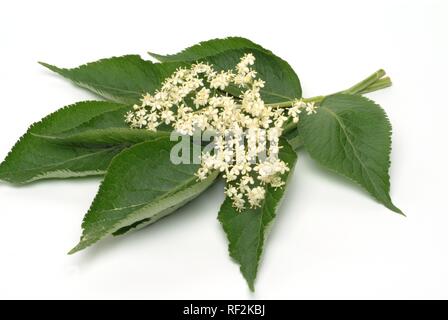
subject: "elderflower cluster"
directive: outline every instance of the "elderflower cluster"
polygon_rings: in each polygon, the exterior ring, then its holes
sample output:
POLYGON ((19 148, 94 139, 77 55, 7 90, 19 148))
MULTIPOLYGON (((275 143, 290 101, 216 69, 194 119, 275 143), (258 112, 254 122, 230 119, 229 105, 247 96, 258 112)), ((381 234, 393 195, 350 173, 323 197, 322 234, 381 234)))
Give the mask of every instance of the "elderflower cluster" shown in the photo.
POLYGON ((317 107, 315 103, 313 102, 305 102, 302 100, 295 100, 293 104, 289 110, 288 109, 288 114, 292 119, 294 123, 298 123, 299 121, 299 115, 302 111, 304 108, 308 116, 317 112, 317 107))
POLYGON ((286 163, 278 158, 280 146, 279 141, 284 125, 291 119, 296 124, 299 120, 299 115, 304 109, 308 115, 316 112, 316 105, 298 99, 288 108, 265 104, 260 93, 266 83, 257 77, 257 72, 252 68, 256 59, 250 52, 242 57, 234 70, 218 71, 208 64, 202 63, 193 64, 190 68, 179 68, 163 83, 161 89, 152 94, 145 94, 140 105, 134 105, 132 110, 127 113, 126 122, 132 127, 156 131, 160 125, 170 125, 178 132, 184 135, 192 135, 197 130, 215 132, 214 146, 213 150, 202 154, 201 165, 196 174, 199 180, 206 179, 210 173, 217 170, 221 172, 226 181, 226 195, 232 199, 233 205, 239 212, 248 207, 259 207, 264 199, 267 186, 278 188, 284 185, 282 177, 289 169, 286 163), (230 86, 241 88, 241 94, 238 98, 227 94, 223 91, 230 86))

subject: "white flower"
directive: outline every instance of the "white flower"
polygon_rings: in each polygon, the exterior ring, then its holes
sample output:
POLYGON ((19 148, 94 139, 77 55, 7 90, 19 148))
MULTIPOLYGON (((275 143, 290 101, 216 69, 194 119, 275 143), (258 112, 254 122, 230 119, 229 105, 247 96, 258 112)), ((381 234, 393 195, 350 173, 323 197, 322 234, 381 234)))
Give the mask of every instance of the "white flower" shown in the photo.
POLYGON ((274 128, 270 128, 267 132, 267 139, 272 143, 278 143, 280 137, 282 133, 282 131, 281 127, 272 127, 274 128))
POLYGON ((210 82, 210 86, 211 88, 224 90, 229 84, 233 76, 233 75, 230 71, 224 72, 226 71, 222 71, 216 75, 210 82))
POLYGON ((253 65, 255 61, 255 58, 253 54, 251 53, 247 53, 241 58, 239 64, 236 66, 245 65, 243 66, 253 65))
POLYGON ((144 95, 142 99, 142 106, 137 106, 140 107, 149 106, 152 102, 153 101, 153 97, 149 94, 148 93, 144 95))
POLYGON ((264 188, 259 186, 248 190, 247 195, 248 201, 252 209, 253 208, 260 206, 261 201, 264 200, 265 196, 265 190, 264 188))
POLYGON ((243 194, 239 193, 238 193, 231 198, 233 202, 233 206, 236 210, 240 212, 244 210, 245 208, 245 204, 246 202, 243 197, 243 194))
POLYGON ((193 73, 197 75, 198 74, 204 74, 209 75, 213 70, 211 66, 207 64, 202 63, 199 63, 194 65, 193 64, 192 69, 193 73))
POLYGON ((305 109, 308 115, 309 115, 313 114, 317 112, 317 105, 313 102, 306 102, 300 99, 301 100, 295 100, 293 105, 289 112, 291 112, 291 115, 293 115, 293 113, 296 113, 296 116, 299 112, 300 114, 300 109, 305 109))
POLYGON ((207 168, 201 167, 201 169, 200 167, 196 173, 196 177, 197 176, 199 180, 203 180, 207 178, 207 175, 209 171, 207 168))
POLYGON ((250 53, 248 53, 243 56, 240 61, 237 65, 236 68, 238 72, 239 75, 243 75, 243 76, 251 71, 250 67, 249 66, 253 65, 255 61, 255 57, 250 53))
POLYGON ((150 131, 156 131, 157 129, 158 124, 156 123, 151 122, 147 124, 146 129, 150 131))
POLYGON ((238 194, 238 190, 234 187, 233 186, 226 188, 225 192, 228 197, 232 197, 238 194))
POLYGON ((169 124, 175 120, 174 113, 170 110, 163 110, 161 114, 161 118, 164 122, 164 123, 168 125, 169 124))
POLYGON ((204 87, 199 91, 197 93, 194 100, 194 104, 198 107, 203 106, 207 104, 210 92, 210 90, 204 87))
POLYGON ((301 109, 298 105, 294 104, 288 111, 288 116, 292 117, 294 123, 298 123, 299 121, 299 114, 301 113, 301 109))
POLYGON ((154 123, 158 121, 159 117, 159 116, 156 112, 152 112, 152 113, 147 114, 146 119, 150 122, 154 123))
POLYGON ((314 102, 310 102, 312 103, 307 103, 307 105, 305 109, 308 115, 310 115, 317 112, 317 107, 314 102))
POLYGON ((249 176, 250 175, 246 175, 241 177, 239 185, 239 189, 242 191, 246 190, 249 186, 254 184, 254 180, 253 177, 249 176))
POLYGON ((296 124, 299 120, 299 115, 304 109, 308 115, 316 112, 317 105, 312 102, 306 102, 301 99, 293 101, 290 106, 285 108, 278 106, 265 104, 262 97, 265 82, 257 77, 257 73, 252 67, 255 62, 254 54, 248 53, 243 56, 233 70, 215 71, 212 65, 201 63, 194 64, 189 68, 180 68, 164 81, 159 90, 143 95, 140 105, 134 105, 130 111, 126 113, 125 120, 130 127, 155 131, 163 123, 171 126, 178 132, 184 135, 193 135, 196 130, 209 130, 216 133, 213 151, 202 154, 201 165, 196 174, 198 180, 205 180, 212 171, 222 172, 226 182, 226 194, 232 201, 234 208, 238 211, 244 211, 247 203, 252 209, 260 206, 265 196, 267 186, 276 188, 284 186, 282 175, 289 171, 288 165, 277 157, 281 151, 280 140, 284 127, 290 118, 296 124), (222 92, 230 85, 242 88, 239 99, 222 92))
POLYGON ((139 118, 136 123, 137 125, 137 127, 142 128, 147 125, 148 121, 143 118, 139 118))

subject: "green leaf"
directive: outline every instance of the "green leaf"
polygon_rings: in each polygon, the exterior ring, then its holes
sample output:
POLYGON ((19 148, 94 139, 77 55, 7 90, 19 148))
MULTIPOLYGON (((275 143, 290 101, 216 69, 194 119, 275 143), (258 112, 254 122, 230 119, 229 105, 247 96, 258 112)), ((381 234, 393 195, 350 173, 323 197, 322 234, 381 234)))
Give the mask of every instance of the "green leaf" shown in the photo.
MULTIPOLYGON (((262 92, 262 96, 266 103, 275 103, 287 101, 296 98, 300 98, 302 93, 299 79, 288 63, 259 46, 244 38, 230 38, 222 40, 218 39, 192 47, 181 53, 165 58, 176 62, 155 63, 141 59, 139 55, 130 55, 101 60, 89 63, 76 68, 70 69, 59 68, 45 63, 40 63, 53 71, 71 80, 80 86, 96 93, 109 100, 129 104, 137 103, 146 92, 152 93, 159 88, 162 82, 180 66, 188 66, 193 59, 213 63, 218 70, 233 69, 243 55, 248 52, 253 53, 257 59, 255 66, 260 78, 266 81, 266 85, 262 92), (186 58, 189 62, 177 62, 179 58, 186 58)), ((241 90, 237 88, 229 88, 228 93, 239 96, 241 90)))
MULTIPOLYGON (((262 91, 262 96, 266 103, 276 103, 291 100, 295 98, 301 98, 302 94, 300 82, 294 71, 287 62, 278 57, 269 51, 247 39, 239 37, 231 37, 223 39, 215 39, 202 42, 173 55, 162 55, 151 53, 149 54, 161 61, 165 62, 184 61, 206 61, 214 65, 216 69, 223 70, 233 69, 244 53, 252 52, 256 58, 256 63, 254 67, 257 71, 260 78, 266 82, 265 88, 262 91)), ((241 91, 237 88, 230 88, 229 93, 239 97, 241 91)))
POLYGON ((41 63, 42 65, 66 78, 71 80, 78 85, 91 91, 109 100, 117 102, 131 104, 138 103, 143 94, 154 91, 159 88, 162 81, 171 74, 182 64, 178 63, 173 63, 155 64, 150 61, 146 61, 137 55, 128 55, 120 57, 114 57, 93 62, 71 69, 60 68, 46 63, 41 63))
POLYGON ((0 166, 0 179, 14 183, 24 183, 47 178, 65 178, 104 174, 112 158, 130 143, 122 143, 112 144, 95 147, 61 145, 44 137, 73 132, 81 132, 88 129, 114 126, 120 126, 123 122, 124 113, 129 109, 125 105, 107 102, 95 101, 87 101, 65 107, 46 117, 38 123, 32 125, 27 132, 16 144, 0 166))
POLYGON ((175 54, 169 55, 162 55, 149 52, 150 55, 161 62, 170 62, 193 61, 199 60, 206 57, 216 55, 228 50, 235 49, 256 49, 271 55, 272 52, 249 40, 241 37, 229 37, 222 39, 215 39, 204 41, 183 50, 175 54))
POLYGON ((67 145, 82 146, 94 147, 109 146, 127 144, 133 144, 161 137, 162 136, 170 136, 170 131, 160 131, 154 132, 144 129, 136 129, 115 127, 100 129, 93 127, 91 129, 87 129, 82 131, 73 133, 69 132, 53 135, 37 135, 37 136, 59 144, 67 145))
POLYGON ((119 145, 123 144, 133 144, 156 138, 162 136, 169 135, 171 131, 165 131, 169 128, 161 126, 160 131, 154 132, 143 129, 132 129, 124 121, 125 115, 131 108, 127 106, 123 106, 122 108, 104 113, 94 117, 71 129, 56 133, 50 134, 42 134, 32 133, 36 136, 47 139, 50 141, 62 144, 69 144, 87 146, 119 145))
MULTIPOLYGON (((276 216, 276 210, 282 198, 285 191, 286 185, 282 188, 276 189, 268 186, 265 199, 261 207, 254 209, 247 209, 242 212, 238 212, 233 208, 231 199, 227 198, 221 207, 218 218, 222 225, 229 241, 229 255, 239 263, 241 271, 251 290, 254 290, 254 283, 263 249, 264 242, 267 236, 269 229, 273 222, 276 216)), ((288 164, 290 170, 283 178, 286 182, 291 175, 297 158, 296 154, 292 148, 284 139, 282 143, 283 148, 280 152, 280 158, 288 164)))
POLYGON ((294 150, 296 151, 300 149, 303 145, 303 139, 301 135, 299 133, 297 126, 294 126, 296 127, 288 132, 284 132, 282 136, 286 139, 293 149, 294 150))
POLYGON ((170 141, 169 137, 162 137, 155 140, 137 144, 124 151, 112 161, 96 197, 84 219, 83 226, 83 233, 79 244, 69 252, 74 253, 87 247, 107 236, 113 234, 121 234, 135 227, 140 227, 154 222, 172 212, 197 196, 212 184, 217 174, 211 176, 206 180, 198 182, 195 174, 199 166, 198 164, 173 164, 170 159, 171 148, 178 142, 170 141))
MULTIPOLYGON (((218 55, 202 58, 201 61, 205 61, 214 65, 217 70, 224 70, 233 69, 240 59, 245 53, 250 52, 256 57, 254 68, 257 72, 258 77, 266 82, 264 88, 260 89, 263 100, 267 103, 278 103, 288 101, 302 97, 302 92, 300 82, 296 74, 289 64, 283 60, 273 55, 262 52, 255 49, 235 49, 233 50, 228 50, 218 55)), ((226 89, 231 95, 239 96, 241 92, 241 88, 230 87, 226 89)))
POLYGON ((303 137, 305 147, 313 159, 325 167, 342 175, 359 184, 381 203, 394 212, 403 213, 392 203, 389 193, 390 189, 389 174, 391 143, 391 126, 385 113, 379 105, 364 97, 356 95, 337 94, 329 97, 324 100, 318 110, 317 114, 303 117, 299 129, 303 137))

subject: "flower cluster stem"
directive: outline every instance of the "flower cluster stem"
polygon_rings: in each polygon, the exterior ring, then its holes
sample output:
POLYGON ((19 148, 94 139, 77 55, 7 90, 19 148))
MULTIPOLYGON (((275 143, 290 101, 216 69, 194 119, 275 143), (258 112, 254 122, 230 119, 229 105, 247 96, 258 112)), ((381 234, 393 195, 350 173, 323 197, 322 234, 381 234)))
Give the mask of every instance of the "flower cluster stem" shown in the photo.
MULTIPOLYGON (((352 94, 357 95, 364 94, 380 90, 392 86, 391 78, 387 77, 385 72, 382 68, 371 75, 347 89, 328 95, 324 95, 307 98, 300 99, 305 102, 311 102, 318 103, 322 102, 325 98, 332 95, 341 93, 344 94, 352 94)), ((271 106, 276 107, 289 107, 294 104, 295 100, 289 100, 291 101, 280 102, 282 103, 271 104, 271 106)))
POLYGON ((384 77, 386 73, 383 69, 380 69, 368 77, 353 86, 346 90, 345 89, 345 93, 350 94, 358 94, 370 86, 374 84, 379 80, 384 77))

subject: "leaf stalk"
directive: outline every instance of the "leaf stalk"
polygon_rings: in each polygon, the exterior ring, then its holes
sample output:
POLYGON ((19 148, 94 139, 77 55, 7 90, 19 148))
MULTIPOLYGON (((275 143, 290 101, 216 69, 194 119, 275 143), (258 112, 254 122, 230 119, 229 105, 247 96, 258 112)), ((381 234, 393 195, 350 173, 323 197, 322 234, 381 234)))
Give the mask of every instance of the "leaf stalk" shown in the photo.
MULTIPOLYGON (((386 76, 386 72, 382 69, 378 70, 366 78, 347 89, 334 93, 327 95, 323 95, 307 98, 300 99, 304 102, 309 102, 320 103, 327 97, 336 94, 345 94, 360 95, 384 89, 391 86, 392 84, 390 77, 386 76)), ((283 102, 274 104, 268 104, 268 106, 277 107, 283 108, 292 106, 296 100, 291 100, 283 102)))

